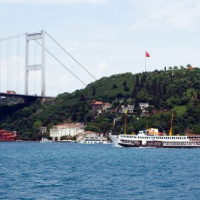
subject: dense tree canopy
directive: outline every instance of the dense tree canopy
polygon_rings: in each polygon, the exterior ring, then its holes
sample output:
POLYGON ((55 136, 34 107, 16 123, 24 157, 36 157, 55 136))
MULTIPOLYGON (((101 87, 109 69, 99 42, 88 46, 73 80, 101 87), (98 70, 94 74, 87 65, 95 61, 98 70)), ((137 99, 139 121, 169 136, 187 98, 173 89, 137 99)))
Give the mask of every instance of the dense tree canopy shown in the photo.
POLYGON ((162 130, 168 131, 170 126, 171 110, 173 109, 175 114, 174 123, 174 134, 183 134, 187 129, 191 130, 195 133, 200 134, 200 69, 196 68, 192 68, 189 64, 185 69, 182 65, 180 68, 175 66, 161 71, 147 72, 136 74, 129 73, 114 75, 109 77, 105 77, 88 85, 85 89, 77 90, 71 94, 67 93, 60 94, 57 98, 43 104, 38 101, 31 105, 25 105, 21 104, 13 105, 0 105, 0 128, 5 128, 18 131, 23 139, 37 139, 40 137, 39 130, 39 126, 46 126, 49 130, 54 124, 66 122, 85 122, 87 130, 92 130, 100 132, 107 133, 112 130, 118 133, 123 132, 124 115, 118 112, 122 104, 126 105, 131 104, 135 104, 135 114, 128 115, 127 133, 137 131, 148 126, 155 126, 162 130), (99 115, 91 110, 91 104, 92 100, 97 100, 112 103, 112 109, 99 115), (142 115, 137 105, 141 102, 145 102, 151 105, 148 109, 149 115, 142 115), (115 117, 117 119, 115 125, 112 124, 115 117))

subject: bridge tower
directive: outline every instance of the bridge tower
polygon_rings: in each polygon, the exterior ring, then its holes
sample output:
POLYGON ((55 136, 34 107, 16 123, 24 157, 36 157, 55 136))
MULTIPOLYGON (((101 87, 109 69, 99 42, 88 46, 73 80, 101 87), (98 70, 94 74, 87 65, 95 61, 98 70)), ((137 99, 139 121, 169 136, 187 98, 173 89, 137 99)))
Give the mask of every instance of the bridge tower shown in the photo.
POLYGON ((28 34, 27 32, 26 36, 26 40, 25 53, 25 95, 28 95, 28 83, 29 71, 40 70, 41 70, 41 96, 45 96, 45 32, 44 30, 39 33, 28 34), (29 47, 29 42, 31 41, 33 40, 39 44, 41 45, 41 63, 39 64, 30 65, 29 62, 29 51, 30 45, 29 47), (38 42, 39 39, 41 43, 38 42))

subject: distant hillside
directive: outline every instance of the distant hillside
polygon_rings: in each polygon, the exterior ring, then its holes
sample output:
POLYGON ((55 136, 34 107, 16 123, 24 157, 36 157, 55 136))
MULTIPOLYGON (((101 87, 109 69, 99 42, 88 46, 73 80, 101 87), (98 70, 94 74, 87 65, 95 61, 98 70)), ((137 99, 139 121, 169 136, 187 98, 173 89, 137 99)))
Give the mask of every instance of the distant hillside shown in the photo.
POLYGON ((128 124, 127 131, 130 133, 149 126, 156 126, 167 131, 169 130, 171 114, 171 110, 174 109, 175 116, 174 125, 174 133, 181 134, 187 130, 196 133, 200 133, 200 69, 196 68, 192 68, 189 64, 186 68, 182 67, 175 67, 165 70, 150 72, 145 72, 137 74, 128 73, 115 75, 109 77, 105 77, 88 85, 85 89, 77 90, 71 94, 67 93, 61 94, 56 98, 50 102, 42 104, 38 101, 34 104, 30 106, 24 105, 0 106, 0 128, 7 128, 18 131, 23 139, 37 139, 40 137, 38 128, 42 126, 52 127, 52 125, 66 121, 85 122, 88 130, 92 130, 106 133, 111 130, 118 133, 123 132, 123 126, 124 114, 117 113, 122 105, 135 104, 135 114, 128 115, 128 124), (97 100, 111 103, 112 107, 109 111, 97 116, 97 113, 91 111, 91 104, 92 100, 97 100), (138 106, 138 102, 146 102, 150 104, 151 108, 148 115, 142 116, 138 106), (115 126, 113 126, 113 118, 117 118, 115 126))

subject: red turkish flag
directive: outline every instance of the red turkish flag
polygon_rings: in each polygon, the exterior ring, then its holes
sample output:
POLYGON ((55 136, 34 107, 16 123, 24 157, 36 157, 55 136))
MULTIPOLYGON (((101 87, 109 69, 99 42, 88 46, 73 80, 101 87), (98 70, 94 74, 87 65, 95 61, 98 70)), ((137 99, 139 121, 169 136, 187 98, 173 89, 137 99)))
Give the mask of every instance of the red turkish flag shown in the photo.
POLYGON ((145 55, 145 57, 150 57, 150 55, 146 50, 145 55))

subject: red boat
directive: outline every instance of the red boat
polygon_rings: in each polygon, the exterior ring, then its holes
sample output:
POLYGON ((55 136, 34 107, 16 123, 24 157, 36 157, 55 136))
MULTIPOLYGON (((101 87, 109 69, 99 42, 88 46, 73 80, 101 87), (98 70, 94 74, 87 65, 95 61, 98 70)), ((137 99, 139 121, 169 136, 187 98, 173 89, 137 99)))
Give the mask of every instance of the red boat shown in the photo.
POLYGON ((0 142, 11 142, 15 141, 16 136, 16 132, 12 132, 5 130, 0 130, 0 142))

